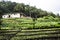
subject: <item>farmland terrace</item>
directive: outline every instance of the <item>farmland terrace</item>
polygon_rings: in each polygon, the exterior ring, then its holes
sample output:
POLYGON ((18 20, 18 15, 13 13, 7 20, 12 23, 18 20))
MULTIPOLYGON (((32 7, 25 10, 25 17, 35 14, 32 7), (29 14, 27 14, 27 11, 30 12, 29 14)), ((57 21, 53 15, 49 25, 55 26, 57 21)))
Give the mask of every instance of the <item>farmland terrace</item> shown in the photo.
POLYGON ((27 30, 29 29, 21 30, 10 30, 4 29, 0 30, 0 40, 59 40, 60 38, 60 28, 52 28, 48 29, 31 29, 27 30))
POLYGON ((21 19, 17 18, 13 18, 12 20, 12 18, 2 19, 2 23, 0 33, 0 40, 59 40, 60 38, 60 19, 58 18, 49 17, 47 20, 44 16, 43 18, 37 18, 37 20, 33 21, 33 19, 31 18, 19 18, 21 19), (52 18, 52 19, 51 20, 51 18, 52 18))

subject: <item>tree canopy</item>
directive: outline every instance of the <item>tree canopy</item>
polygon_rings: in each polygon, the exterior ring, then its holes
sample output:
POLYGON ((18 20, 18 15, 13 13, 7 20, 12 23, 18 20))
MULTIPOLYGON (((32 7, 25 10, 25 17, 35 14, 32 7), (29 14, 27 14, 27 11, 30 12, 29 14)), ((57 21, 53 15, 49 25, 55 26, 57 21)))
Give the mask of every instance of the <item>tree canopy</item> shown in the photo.
POLYGON ((10 13, 10 12, 21 12, 24 13, 26 16, 31 16, 31 17, 34 17, 37 16, 37 17, 43 17, 43 16, 47 16, 50 15, 50 16, 56 17, 56 15, 51 12, 48 12, 41 9, 37 9, 36 7, 30 6, 29 5, 26 5, 22 3, 11 2, 11 1, 2 1, 0 2, 0 15, 2 13, 2 14, 10 13), (34 16, 34 15, 36 15, 34 16))

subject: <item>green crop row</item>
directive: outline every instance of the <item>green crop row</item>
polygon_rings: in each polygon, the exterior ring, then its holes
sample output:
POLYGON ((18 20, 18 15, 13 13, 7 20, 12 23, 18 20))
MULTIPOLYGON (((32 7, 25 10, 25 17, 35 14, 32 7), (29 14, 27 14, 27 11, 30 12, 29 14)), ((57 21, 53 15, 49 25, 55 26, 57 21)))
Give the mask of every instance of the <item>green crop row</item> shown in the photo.
POLYGON ((8 29, 34 29, 39 28, 37 29, 42 28, 60 28, 60 23, 59 18, 51 18, 53 19, 49 18, 48 19, 43 17, 44 18, 36 18, 38 19, 34 22, 32 18, 14 18, 2 19, 2 27, 0 28, 5 29, 3 28, 8 29))

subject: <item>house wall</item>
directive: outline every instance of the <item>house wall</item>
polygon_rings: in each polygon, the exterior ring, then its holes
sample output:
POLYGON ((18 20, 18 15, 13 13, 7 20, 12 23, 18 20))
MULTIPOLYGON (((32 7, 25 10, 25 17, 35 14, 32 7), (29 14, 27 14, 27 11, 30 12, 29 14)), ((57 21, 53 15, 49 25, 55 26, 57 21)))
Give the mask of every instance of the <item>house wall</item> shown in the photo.
POLYGON ((9 15, 12 17, 10 18, 20 18, 20 14, 18 13, 14 14, 9 15))
POLYGON ((8 18, 8 15, 3 15, 2 18, 8 18))
POLYGON ((23 15, 23 13, 9 13, 11 14, 8 13, 4 15, 3 14, 2 18, 21 18, 25 17, 26 18, 30 18, 32 17, 24 16, 23 15), (21 15, 20 16, 20 14, 21 14, 21 15))
POLYGON ((7 14, 2 16, 2 18, 21 18, 19 17, 21 16, 20 13, 16 13, 14 14, 13 12, 12 14, 7 14), (10 15, 10 17, 8 16, 10 15))

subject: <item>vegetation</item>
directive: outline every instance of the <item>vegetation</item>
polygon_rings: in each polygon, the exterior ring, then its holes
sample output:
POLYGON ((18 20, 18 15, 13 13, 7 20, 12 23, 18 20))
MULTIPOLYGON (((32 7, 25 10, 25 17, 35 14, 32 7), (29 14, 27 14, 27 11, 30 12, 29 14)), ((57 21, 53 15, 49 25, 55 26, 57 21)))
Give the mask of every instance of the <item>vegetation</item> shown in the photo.
POLYGON ((0 39, 11 40, 31 40, 29 39, 36 40, 41 40, 39 39, 44 40, 42 39, 47 40, 53 40, 54 39, 54 40, 60 39, 60 38, 57 37, 59 37, 60 37, 60 28, 50 28, 48 29, 34 29, 28 30, 30 29, 26 30, 18 30, 20 31, 14 30, 0 30, 0 32, 2 32, 0 35, 0 39), (57 38, 57 39, 55 39, 56 36, 57 38), (1 36, 1 34, 2 34, 2 35, 1 36), (5 36, 5 34, 6 34, 6 35, 5 36), (53 38, 53 37, 54 37, 54 38, 53 38))
POLYGON ((0 24, 2 24, 2 27, 20 27, 20 28, 23 27, 23 28, 40 28, 43 27, 43 28, 47 26, 50 27, 51 26, 55 27, 56 25, 59 25, 58 21, 59 21, 58 15, 57 16, 51 12, 48 12, 41 9, 37 9, 36 7, 30 6, 29 5, 26 5, 22 3, 11 2, 11 1, 2 1, 0 2, 0 24), (33 22, 32 19, 27 19, 25 20, 25 18, 24 19, 22 18, 21 19, 16 19, 14 18, 14 19, 11 19, 11 18, 10 19, 3 19, 1 21, 2 15, 7 14, 7 13, 11 13, 11 12, 19 12, 19 13, 24 13, 26 16, 29 16, 33 18, 33 22), (34 27, 34 24, 36 27, 34 27), (37 17, 38 19, 36 19, 37 17), (47 23, 45 24, 45 22, 47 23), (2 21, 3 20, 3 22, 2 21), (35 23, 35 22, 37 22, 35 23), (47 24, 49 24, 47 25, 47 24), (36 20, 36 21, 35 21, 36 20), (43 26, 44 25, 44 26, 43 26))
POLYGON ((35 22, 31 19, 33 18, 19 18, 21 19, 17 18, 14 18, 2 19, 3 20, 2 24, 2 28, 11 29, 35 29, 48 28, 60 28, 60 20, 59 22, 60 19, 56 17, 57 18, 55 18, 51 16, 48 17, 38 18, 37 19, 35 22), (35 27, 34 25, 35 23, 35 27))
MULTIPOLYGON (((22 12, 22 13, 24 13, 26 16, 31 16, 34 17, 35 14, 37 17, 43 17, 43 16, 46 16, 49 15, 55 17, 56 15, 51 12, 43 11, 42 9, 37 9, 36 7, 30 6, 29 5, 26 5, 22 3, 10 2, 10 1, 2 1, 0 2, 0 12, 2 12, 2 14, 12 13, 11 12, 20 12, 20 13, 22 12)), ((0 14, 1 14, 1 13, 0 14)))
MULTIPOLYGON (((11 39, 11 40, 20 40, 21 39, 21 40, 26 40, 26 39, 28 40, 28 39, 31 39, 34 40, 35 38, 43 38, 43 37, 46 38, 47 37, 48 39, 46 39, 46 40, 50 39, 48 37, 60 37, 60 17, 59 14, 56 15, 51 12, 48 12, 41 9, 37 9, 36 7, 30 6, 29 5, 26 5, 22 3, 11 2, 11 1, 2 1, 0 2, 0 27, 1 27, 0 29, 5 29, 5 30, 0 30, 1 34, 0 34, 0 40, 6 40, 7 39, 7 40, 10 40, 11 39), (19 13, 22 13, 25 14, 26 16, 30 16, 31 18, 6 18, 6 19, 2 19, 2 15, 7 14, 8 13, 9 14, 9 13, 19 12, 19 13), (16 29, 16 30, 6 30, 6 29, 16 29), (6 38, 6 39, 2 39, 3 37, 6 38), (15 33, 15 31, 20 33, 15 33), (16 30, 19 30, 19 31, 16 31, 16 30), (21 30, 19 30, 20 28, 21 30), (4 37, 4 35, 6 36, 4 37), (10 37, 10 36, 12 36, 10 37), (14 33, 15 33, 15 34, 14 33), (6 34, 6 35, 5 34, 6 34), (13 38, 12 37, 13 37, 13 38), (12 39, 11 39, 12 38, 12 39)), ((45 40, 45 39, 44 40, 45 40)))

